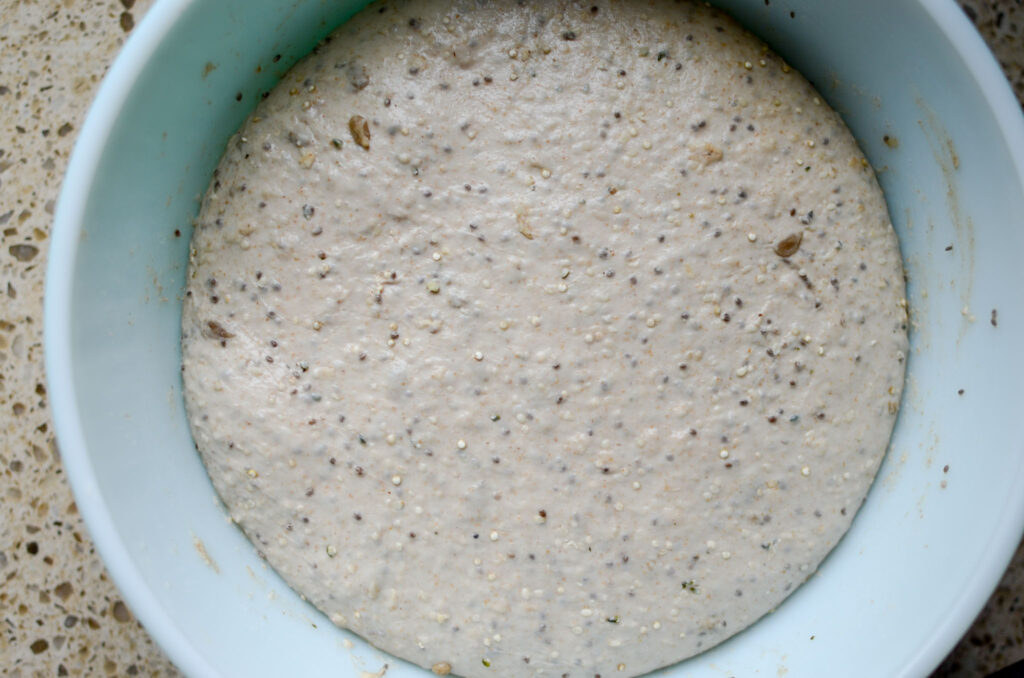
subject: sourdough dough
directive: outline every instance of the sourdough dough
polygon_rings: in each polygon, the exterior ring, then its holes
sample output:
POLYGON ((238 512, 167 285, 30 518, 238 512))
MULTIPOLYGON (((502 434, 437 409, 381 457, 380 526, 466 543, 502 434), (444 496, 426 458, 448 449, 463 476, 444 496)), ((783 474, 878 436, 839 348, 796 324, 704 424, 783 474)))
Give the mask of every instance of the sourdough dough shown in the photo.
POLYGON ((863 500, 886 448, 901 395, 907 337, 902 263, 882 194, 850 132, 803 78, 725 15, 702 5, 666 1, 520 2, 421 1, 373 3, 289 72, 231 140, 202 204, 193 238, 183 323, 184 386, 195 442, 230 513, 278 573, 336 623, 421 666, 468 676, 633 676, 699 653, 755 622, 803 582, 842 536, 863 500))

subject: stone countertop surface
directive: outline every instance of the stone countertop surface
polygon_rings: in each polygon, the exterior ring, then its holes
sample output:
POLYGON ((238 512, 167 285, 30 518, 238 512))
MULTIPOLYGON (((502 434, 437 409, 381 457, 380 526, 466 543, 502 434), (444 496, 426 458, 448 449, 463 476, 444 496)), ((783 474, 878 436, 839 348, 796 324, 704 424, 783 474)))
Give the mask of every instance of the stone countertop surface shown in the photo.
MULTIPOLYGON (((125 39, 154 0, 0 0, 0 293, 0 621, 0 676, 15 678, 43 676, 179 676, 178 672, 136 621, 107 574, 76 509, 55 444, 45 384, 42 345, 42 309, 46 255, 55 200, 76 135, 100 81, 125 39)), ((932 677, 979 678, 1024 658, 1024 543, 999 585, 968 633, 932 677)), ((1024 5, 1021 0, 961 0, 960 4, 995 53, 1020 100, 1024 103, 1024 5)))

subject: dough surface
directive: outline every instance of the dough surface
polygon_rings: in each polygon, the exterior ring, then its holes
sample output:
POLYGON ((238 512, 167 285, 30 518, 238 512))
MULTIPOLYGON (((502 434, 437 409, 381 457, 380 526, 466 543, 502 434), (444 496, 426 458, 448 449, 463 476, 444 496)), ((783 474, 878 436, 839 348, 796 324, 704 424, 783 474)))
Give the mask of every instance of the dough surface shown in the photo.
POLYGON ((286 75, 231 140, 202 205, 194 233, 183 321, 184 391, 197 447, 231 515, 277 572, 335 622, 417 665, 467 676, 634 676, 702 652, 756 621, 808 578, 848 528, 884 456, 902 389, 907 335, 902 262, 881 191, 848 130, 803 78, 721 12, 687 2, 477 2, 422 0, 371 4, 286 75))

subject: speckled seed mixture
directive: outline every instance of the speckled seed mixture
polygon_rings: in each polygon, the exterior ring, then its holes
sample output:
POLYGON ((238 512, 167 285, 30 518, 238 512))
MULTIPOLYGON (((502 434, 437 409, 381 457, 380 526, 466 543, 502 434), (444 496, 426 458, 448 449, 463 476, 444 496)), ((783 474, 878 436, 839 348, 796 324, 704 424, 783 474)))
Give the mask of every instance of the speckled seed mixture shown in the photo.
POLYGON ((846 530, 883 457, 900 398, 907 344, 903 275, 897 244, 876 179, 841 121, 798 74, 724 15, 700 5, 671 2, 424 2, 374 3, 290 72, 230 142, 197 218, 184 311, 184 379, 195 441, 232 516, 282 576, 337 623, 422 666, 467 676, 634 676, 705 650, 759 619, 806 579, 846 530))

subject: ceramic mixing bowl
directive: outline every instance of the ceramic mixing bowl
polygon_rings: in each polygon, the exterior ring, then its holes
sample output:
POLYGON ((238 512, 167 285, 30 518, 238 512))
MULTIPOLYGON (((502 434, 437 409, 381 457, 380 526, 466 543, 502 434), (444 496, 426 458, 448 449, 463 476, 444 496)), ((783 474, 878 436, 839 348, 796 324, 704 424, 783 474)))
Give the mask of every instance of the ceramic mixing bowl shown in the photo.
MULTIPOLYGON (((906 260, 912 323, 907 389, 889 454, 853 527, 813 577, 773 613, 724 644, 658 674, 668 676, 924 676, 941 660, 983 606, 1021 537, 1024 520, 1024 226, 1024 118, 994 60, 954 2, 942 0, 722 0, 718 2, 804 73, 846 120, 879 173, 906 260)), ((176 664, 189 676, 358 676, 389 664, 388 678, 425 676, 425 671, 381 654, 330 623, 284 584, 225 515, 192 443, 181 394, 179 327, 191 221, 226 141, 259 99, 292 64, 363 3, 337 0, 159 0, 133 33, 100 89, 69 166, 55 221, 49 264, 45 312, 47 369, 59 444, 77 502, 105 562, 133 611, 176 664)))

